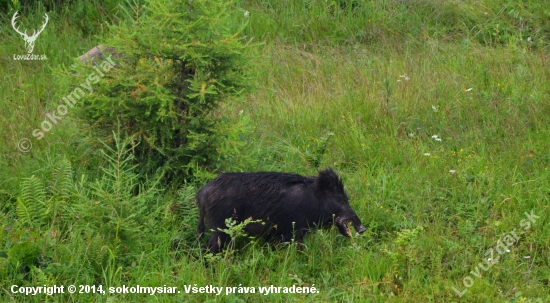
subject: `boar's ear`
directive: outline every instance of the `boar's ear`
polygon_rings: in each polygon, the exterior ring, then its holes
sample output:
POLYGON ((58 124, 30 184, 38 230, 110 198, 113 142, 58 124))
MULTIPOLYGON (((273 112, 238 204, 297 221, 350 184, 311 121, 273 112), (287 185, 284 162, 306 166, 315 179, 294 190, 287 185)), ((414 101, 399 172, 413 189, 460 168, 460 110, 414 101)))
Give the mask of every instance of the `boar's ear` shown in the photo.
POLYGON ((343 193, 344 191, 343 184, 341 180, 338 175, 329 167, 323 171, 319 171, 318 176, 316 179, 316 186, 317 190, 332 193, 343 193))

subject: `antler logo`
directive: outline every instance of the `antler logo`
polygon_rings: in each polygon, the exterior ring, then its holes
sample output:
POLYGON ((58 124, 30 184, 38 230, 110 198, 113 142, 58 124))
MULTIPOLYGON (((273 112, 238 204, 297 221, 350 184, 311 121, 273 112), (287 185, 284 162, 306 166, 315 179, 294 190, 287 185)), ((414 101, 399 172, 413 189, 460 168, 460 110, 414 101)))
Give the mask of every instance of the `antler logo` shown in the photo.
POLYGON ((25 42, 25 47, 27 51, 29 54, 33 52, 34 46, 35 41, 40 33, 44 30, 47 24, 49 19, 47 14, 45 14, 45 22, 42 26, 38 31, 34 30, 32 36, 28 36, 26 33, 26 29, 24 33, 20 31, 19 30, 18 26, 17 28, 15 22, 18 17, 18 12, 16 12, 13 17, 11 23, 14 30, 22 36, 25 42))

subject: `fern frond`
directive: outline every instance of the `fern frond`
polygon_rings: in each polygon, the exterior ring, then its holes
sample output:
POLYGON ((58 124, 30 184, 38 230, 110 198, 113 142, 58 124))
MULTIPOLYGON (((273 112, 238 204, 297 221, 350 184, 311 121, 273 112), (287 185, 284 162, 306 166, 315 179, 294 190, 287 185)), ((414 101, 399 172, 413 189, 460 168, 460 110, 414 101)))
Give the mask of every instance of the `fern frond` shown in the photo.
POLYGON ((88 241, 87 249, 87 253, 86 255, 88 260, 96 270, 99 270, 105 266, 107 261, 108 255, 108 250, 107 252, 105 241, 99 235, 95 235, 87 234, 87 243, 88 241))
POLYGON ((52 189, 52 194, 57 197, 63 199, 67 199, 73 194, 74 190, 73 176, 73 172, 71 164, 66 158, 62 158, 57 164, 54 168, 53 180, 52 189))
POLYGON ((76 193, 76 187, 73 178, 73 172, 71 164, 65 157, 56 162, 53 172, 51 187, 51 198, 46 202, 47 212, 53 221, 57 217, 68 204, 69 199, 76 193))
POLYGON ((17 198, 16 209, 16 213, 18 218, 20 222, 24 224, 31 225, 33 221, 31 212, 27 206, 27 203, 20 197, 17 198))
POLYGON ((40 268, 36 267, 32 267, 31 270, 31 275, 33 279, 33 283, 36 285, 45 285, 52 284, 49 282, 51 282, 46 275, 40 268))
POLYGON ((17 200, 16 212, 19 218, 21 223, 36 226, 44 224, 47 211, 46 204, 46 195, 44 183, 34 175, 29 178, 24 179, 21 183, 21 195, 17 200))
POLYGON ((194 187, 189 185, 185 185, 176 192, 177 199, 178 200, 171 205, 171 211, 179 216, 186 217, 195 210, 196 206, 194 202, 194 197, 196 191, 194 187))
POLYGON ((195 196, 196 190, 193 186, 187 185, 185 185, 177 191, 177 196, 179 201, 185 202, 189 202, 193 200, 195 196))
POLYGON ((21 183, 21 196, 27 203, 32 204, 43 204, 46 199, 46 195, 44 183, 43 184, 42 180, 33 175, 33 176, 24 179, 21 183))

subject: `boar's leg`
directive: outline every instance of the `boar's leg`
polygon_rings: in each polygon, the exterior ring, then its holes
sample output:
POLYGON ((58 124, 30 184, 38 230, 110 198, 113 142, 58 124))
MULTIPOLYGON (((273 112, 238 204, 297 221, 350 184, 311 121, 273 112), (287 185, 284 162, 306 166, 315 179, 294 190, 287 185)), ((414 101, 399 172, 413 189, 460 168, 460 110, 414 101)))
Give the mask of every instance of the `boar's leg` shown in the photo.
POLYGON ((281 236, 283 242, 288 242, 292 241, 293 238, 296 242, 303 243, 304 238, 305 234, 310 230, 306 229, 300 229, 298 230, 297 230, 292 233, 286 233, 281 236))
POLYGON ((229 235, 220 231, 214 231, 212 234, 210 239, 208 243, 208 248, 213 254, 220 252, 223 248, 225 244, 229 239, 229 235))
POLYGON ((205 228, 203 213, 202 210, 199 215, 199 219, 197 229, 197 237, 200 243, 204 234, 205 228))

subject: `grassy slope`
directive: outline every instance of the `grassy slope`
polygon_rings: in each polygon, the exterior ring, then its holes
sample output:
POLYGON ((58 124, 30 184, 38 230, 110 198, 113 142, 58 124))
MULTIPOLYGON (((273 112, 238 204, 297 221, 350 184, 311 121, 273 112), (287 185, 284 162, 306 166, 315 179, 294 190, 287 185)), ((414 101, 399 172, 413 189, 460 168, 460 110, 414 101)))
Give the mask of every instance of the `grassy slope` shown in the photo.
MULTIPOLYGON (((43 121, 42 110, 58 103, 47 95, 50 80, 48 66, 61 64, 94 45, 82 45, 78 32, 71 32, 69 24, 52 29, 47 40, 52 44, 37 46, 37 53, 51 53, 48 64, 11 61, 11 54, 22 48, 20 38, 5 30, 6 43, 2 50, 2 100, 1 175, 2 223, 5 231, 0 239, 4 252, 18 243, 39 243, 41 269, 4 276, 1 298, 42 303, 45 297, 25 297, 9 294, 10 285, 79 284, 177 286, 183 294, 183 284, 226 286, 268 286, 315 285, 320 292, 314 296, 290 294, 213 296, 204 294, 103 296, 87 294, 73 297, 83 301, 174 301, 324 302, 337 301, 372 302, 501 302, 549 300, 548 211, 550 147, 550 80, 548 49, 541 42, 548 30, 544 6, 534 1, 524 8, 496 1, 479 4, 467 1, 445 6, 435 1, 411 1, 409 6, 395 1, 362 1, 365 9, 351 17, 349 12, 316 6, 314 2, 291 1, 287 6, 268 1, 261 5, 251 0, 241 5, 252 13, 248 34, 265 43, 259 47, 255 76, 259 88, 242 104, 232 106, 223 114, 249 117, 255 129, 247 138, 251 143, 227 164, 227 170, 278 170, 314 174, 317 167, 334 166, 342 175, 354 209, 369 228, 365 235, 345 240, 333 230, 316 232, 306 238, 306 248, 300 250, 293 246, 272 251, 260 244, 250 244, 234 255, 226 254, 206 269, 197 258, 196 245, 189 239, 179 251, 172 250, 173 239, 193 236, 194 218, 177 218, 167 210, 174 197, 153 195, 150 201, 133 201, 149 208, 137 216, 142 229, 128 251, 108 245, 100 234, 118 231, 116 224, 96 228, 98 220, 109 216, 111 209, 88 197, 81 174, 95 175, 84 167, 77 151, 79 126, 69 119, 29 154, 20 154, 13 145, 43 121), (20 181, 34 173, 47 182, 56 178, 55 169, 63 158, 71 159, 78 195, 66 199, 71 217, 61 226, 53 222, 9 232, 16 224, 15 204, 20 181), (524 229, 520 222, 530 210, 540 217, 496 264, 477 278, 471 273, 504 234, 524 229), (464 289, 462 279, 467 276, 473 277, 473 285, 461 299, 451 288, 464 289), (64 49, 68 55, 58 55, 50 49, 64 49), (327 141, 325 152, 319 149, 327 141)), ((70 301, 70 295, 57 295, 47 299, 55 301, 70 301)))

